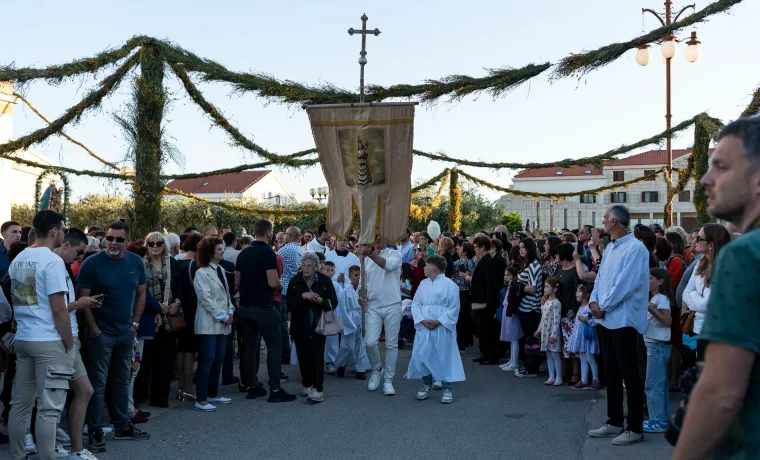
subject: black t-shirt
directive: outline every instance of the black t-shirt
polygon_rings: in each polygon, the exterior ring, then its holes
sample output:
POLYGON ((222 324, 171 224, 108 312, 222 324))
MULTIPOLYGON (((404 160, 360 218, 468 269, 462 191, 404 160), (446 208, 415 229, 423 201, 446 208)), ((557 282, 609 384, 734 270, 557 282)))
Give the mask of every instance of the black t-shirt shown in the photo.
POLYGON ((236 271, 240 273, 240 306, 268 307, 274 305, 272 290, 268 283, 266 272, 270 270, 277 270, 276 255, 269 245, 261 241, 254 241, 251 246, 243 250, 238 256, 236 264, 236 271))

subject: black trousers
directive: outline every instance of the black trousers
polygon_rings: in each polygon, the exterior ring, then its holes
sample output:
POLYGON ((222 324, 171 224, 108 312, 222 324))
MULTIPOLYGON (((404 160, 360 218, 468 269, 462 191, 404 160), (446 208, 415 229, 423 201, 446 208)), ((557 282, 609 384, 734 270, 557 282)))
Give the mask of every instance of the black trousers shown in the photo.
POLYGON ((241 385, 254 388, 261 385, 257 377, 260 363, 260 341, 263 336, 267 349, 268 383, 271 391, 276 391, 280 389, 281 360, 281 353, 282 343, 280 333, 280 314, 273 304, 265 307, 241 306, 238 311, 238 331, 241 335, 243 345, 241 355, 241 385))
POLYGON ((469 291, 460 291, 460 308, 456 327, 457 339, 457 343, 460 350, 462 350, 469 346, 473 345, 473 339, 474 329, 471 305, 471 296, 469 291))
POLYGON ((479 340, 479 346, 481 354, 486 361, 498 361, 500 356, 499 339, 499 323, 493 318, 494 312, 487 308, 481 310, 475 311, 475 316, 479 340))
MULTIPOLYGON (((527 312, 519 311, 518 315, 523 333, 523 337, 519 341, 521 353, 524 354, 525 343, 526 339, 535 333, 540 323, 541 317, 540 312, 534 311, 527 312)), ((543 359, 541 355, 536 356, 526 356, 524 362, 524 369, 530 374, 538 374, 540 364, 543 359)))
POLYGON ((604 356, 604 368, 607 380, 608 418, 607 424, 619 427, 624 427, 623 395, 624 396, 623 381, 627 395, 627 404, 628 410, 627 429, 638 434, 642 434, 643 414, 643 388, 639 374, 637 359, 637 351, 638 333, 633 327, 627 327, 616 329, 608 329, 599 325, 599 332, 603 339, 601 343, 604 356))
MULTIPOLYGON (((236 317, 233 321, 233 325, 232 332, 227 336, 225 357, 223 362, 222 373, 222 378, 223 382, 231 382, 234 378, 234 357, 235 359, 234 348, 236 338, 239 334, 238 327, 238 321, 236 317)), ((242 359, 239 363, 239 370, 242 375, 242 359)))
POLYGON ((304 387, 314 387, 318 392, 323 392, 324 372, 324 357, 326 337, 321 335, 316 334, 308 339, 294 340, 298 359, 300 372, 302 377, 302 383, 304 387))
POLYGON ((172 374, 175 364, 177 349, 177 339, 175 335, 169 333, 161 327, 152 340, 145 340, 140 369, 135 380, 133 397, 136 404, 144 402, 148 396, 148 390, 150 387, 150 405, 160 407, 168 407, 172 374))

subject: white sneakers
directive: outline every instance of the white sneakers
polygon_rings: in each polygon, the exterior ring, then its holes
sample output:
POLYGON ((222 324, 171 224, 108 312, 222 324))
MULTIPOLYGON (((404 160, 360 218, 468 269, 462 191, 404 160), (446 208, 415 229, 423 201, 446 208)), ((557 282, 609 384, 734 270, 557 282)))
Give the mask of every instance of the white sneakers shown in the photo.
POLYGON ((337 373, 337 369, 333 363, 327 363, 326 366, 325 372, 328 374, 335 374, 337 373))
POLYGON ((35 454, 37 451, 36 446, 34 442, 33 437, 31 433, 27 433, 25 436, 25 450, 26 454, 30 455, 31 454, 35 454))
POLYGON ((213 398, 209 397, 207 401, 208 401, 209 404, 229 404, 233 401, 232 400, 231 398, 221 397, 217 397, 213 398))
POLYGON ((441 390, 442 388, 442 383, 439 381, 435 381, 437 382, 433 382, 432 389, 435 390, 441 390))
POLYGON ((602 427, 588 432, 589 437, 601 438, 614 435, 618 435, 612 440, 612 445, 623 446, 634 444, 644 440, 643 434, 638 434, 620 427, 613 426, 605 423, 602 427))
POLYGON ((644 438, 643 434, 638 434, 631 431, 626 430, 618 436, 612 440, 612 445, 623 446, 634 444, 639 442, 643 442, 644 438))
POLYGON ((451 390, 447 388, 443 390, 443 394, 441 399, 441 403, 446 404, 448 404, 453 403, 454 399, 453 398, 453 394, 451 390))
POLYGON ((69 457, 69 452, 65 449, 63 445, 57 443, 55 446, 54 452, 56 460, 57 459, 68 459, 69 457))
POLYGON ((596 438, 601 438, 606 437, 612 435, 617 435, 623 432, 624 428, 611 425, 605 423, 603 426, 597 429, 592 430, 588 431, 588 436, 596 438))
POLYGON ((66 432, 66 431, 61 428, 57 428, 56 431, 56 442, 64 446, 64 447, 68 447, 71 445, 71 441, 70 437, 66 432))
POLYGON ((311 387, 303 387, 303 389, 301 391, 301 396, 306 397, 308 397, 314 388, 310 386, 311 387))
POLYGON ((384 395, 389 396, 395 395, 396 393, 391 381, 385 381, 383 391, 384 395))
POLYGON ((197 400, 194 404, 194 409, 198 411, 209 412, 216 411, 216 407, 209 403, 205 405, 201 405, 197 400))
POLYGON ((382 369, 377 371, 373 370, 370 377, 368 385, 368 390, 371 391, 376 391, 379 387, 382 375, 382 369))
POLYGON ((73 452, 69 453, 68 459, 71 460, 98 460, 89 450, 85 449, 81 450, 83 451, 77 452, 73 452))
POLYGON ((505 364, 500 366, 500 369, 506 372, 513 372, 517 370, 519 368, 518 367, 513 365, 509 362, 505 364))
POLYGON ((324 397, 323 392, 320 392, 315 389, 317 388, 312 388, 307 398, 309 402, 319 403, 324 401, 324 397))
POLYGON ((423 400, 427 399, 431 390, 431 386, 424 384, 423 383, 418 391, 416 396, 418 400, 423 400))

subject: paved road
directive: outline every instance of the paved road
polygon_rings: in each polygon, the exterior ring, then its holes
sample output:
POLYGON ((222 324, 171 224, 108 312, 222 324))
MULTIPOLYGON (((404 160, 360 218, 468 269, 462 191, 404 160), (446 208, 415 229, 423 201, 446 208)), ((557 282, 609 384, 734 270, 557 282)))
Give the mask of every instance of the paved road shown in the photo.
MULTIPOLYGON (((169 409, 145 408, 153 413, 150 423, 141 426, 152 435, 149 441, 116 441, 107 437, 108 453, 98 454, 99 459, 150 459, 175 460, 230 458, 241 459, 288 459, 310 457, 338 459, 493 459, 516 458, 554 459, 668 459, 672 450, 660 435, 648 435, 645 443, 627 447, 613 447, 608 440, 587 439, 588 426, 596 427, 605 420, 606 407, 603 393, 571 391, 568 387, 544 387, 539 379, 518 379, 494 366, 480 366, 470 361, 476 354, 469 352, 463 356, 468 381, 454 386, 455 404, 442 405, 439 391, 426 401, 416 401, 415 394, 420 382, 402 379, 411 354, 409 349, 401 351, 395 384, 397 395, 392 397, 366 391, 366 382, 326 375, 325 402, 314 406, 302 398, 293 403, 270 404, 263 398, 249 402, 234 387, 223 387, 222 394, 235 400, 214 413, 202 413, 192 410, 192 404, 173 402, 169 409)), ((298 366, 283 366, 292 379, 283 387, 292 393, 300 390, 298 366)), ((8 458, 8 447, 0 445, 0 458, 8 458)))

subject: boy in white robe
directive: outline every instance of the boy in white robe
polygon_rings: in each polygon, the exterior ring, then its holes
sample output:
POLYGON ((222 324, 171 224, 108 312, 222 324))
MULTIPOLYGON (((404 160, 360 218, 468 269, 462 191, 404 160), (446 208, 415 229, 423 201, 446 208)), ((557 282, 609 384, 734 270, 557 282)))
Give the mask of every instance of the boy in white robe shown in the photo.
POLYGON ((451 280, 445 277, 446 260, 438 255, 428 256, 424 270, 427 278, 420 283, 412 303, 412 311, 416 332, 412 356, 406 376, 407 379, 422 378, 423 383, 417 394, 417 399, 422 400, 427 398, 435 381, 441 381, 443 389, 442 403, 446 404, 454 402, 451 387, 452 382, 465 381, 465 376, 456 338, 456 327, 460 306, 458 286, 451 280))
MULTIPOLYGON (((338 335, 326 337, 325 352, 324 356, 325 364, 325 372, 328 374, 335 374, 337 371, 335 364, 338 355, 339 347, 339 340, 338 335)), ((335 274, 335 264, 329 260, 321 263, 321 272, 330 279, 332 280, 335 274)), ((342 291, 343 289, 337 281, 332 281, 339 304, 334 306, 336 313, 340 315, 342 291)))
POLYGON ((348 269, 348 283, 341 296, 341 309, 339 313, 344 325, 344 329, 336 362, 336 366, 338 366, 337 375, 342 378, 345 374, 345 368, 352 364, 356 370, 356 378, 360 380, 366 380, 365 372, 371 367, 362 336, 361 307, 358 302, 358 288, 360 280, 360 267, 356 264, 348 269))
POLYGON ((348 280, 348 272, 350 267, 360 265, 359 258, 352 252, 350 250, 348 243, 344 238, 337 241, 335 250, 328 251, 325 255, 326 260, 335 264, 335 272, 333 280, 338 282, 342 288, 346 288, 350 283, 348 280))

